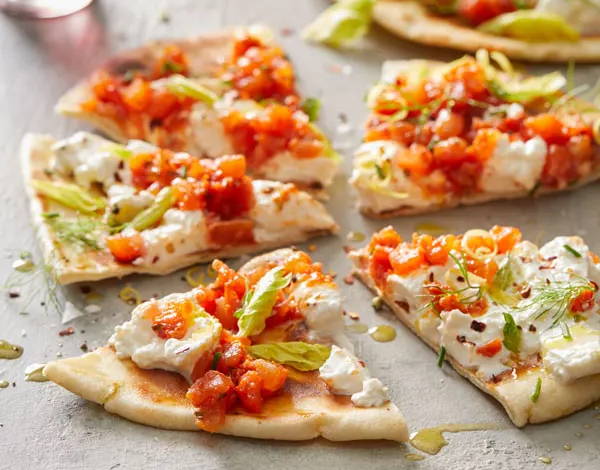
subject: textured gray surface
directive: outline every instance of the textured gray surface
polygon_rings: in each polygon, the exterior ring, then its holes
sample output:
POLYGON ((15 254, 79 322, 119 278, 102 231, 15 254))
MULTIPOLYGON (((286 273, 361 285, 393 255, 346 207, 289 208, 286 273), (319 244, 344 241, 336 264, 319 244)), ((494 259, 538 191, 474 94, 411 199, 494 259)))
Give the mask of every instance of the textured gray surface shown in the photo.
MULTIPOLYGON (((369 294, 361 285, 348 286, 341 282, 350 309, 361 313, 362 321, 371 325, 389 323, 399 326, 397 340, 386 344, 375 343, 367 335, 353 336, 370 367, 389 385, 412 430, 445 423, 496 423, 500 430, 446 435, 450 444, 441 453, 419 462, 407 462, 403 457, 410 447, 386 443, 333 444, 322 440, 304 443, 265 442, 195 433, 168 432, 144 427, 119 419, 53 385, 24 382, 23 370, 29 363, 50 361, 60 352, 66 357, 79 354, 83 341, 93 348, 105 341, 114 325, 128 317, 129 308, 116 298, 121 282, 104 282, 94 287, 104 293, 103 312, 73 321, 76 334, 61 338, 60 314, 41 306, 37 296, 24 308, 38 286, 26 287, 23 298, 0 303, 0 337, 26 346, 24 355, 17 361, 0 361, 0 378, 17 384, 0 390, 0 468, 192 468, 313 468, 526 469, 545 467, 537 457, 550 456, 556 469, 598 469, 600 426, 597 410, 589 409, 554 423, 515 429, 497 404, 448 369, 436 369, 434 354, 395 321, 389 313, 373 314, 369 294), (565 443, 571 443, 573 451, 562 450, 565 443)), ((376 81, 382 59, 417 57, 451 59, 459 54, 404 43, 376 29, 361 50, 342 53, 308 45, 300 40, 297 32, 327 3, 323 0, 181 0, 166 2, 143 0, 98 0, 93 8, 66 19, 24 24, 0 16, 1 69, 0 96, 4 118, 0 131, 0 199, 2 206, 0 279, 6 279, 11 271, 11 261, 23 249, 36 249, 16 160, 19 139, 25 131, 50 132, 63 136, 78 129, 79 124, 53 115, 52 105, 64 90, 112 53, 141 43, 151 38, 184 36, 218 29, 226 25, 262 22, 285 34, 281 40, 298 68, 302 92, 323 99, 322 124, 345 154, 359 139, 358 125, 364 117, 363 98, 365 87, 376 81), (355 132, 341 135, 337 131, 340 112, 347 115, 355 132), (161 11, 170 13, 170 23, 160 22, 161 11)), ((532 201, 506 202, 393 221, 407 235, 421 222, 434 222, 455 231, 496 223, 519 225, 530 239, 542 241, 560 233, 585 235, 593 249, 600 251, 598 199, 600 188, 596 185, 574 193, 532 201)), ((353 209, 352 193, 345 183, 351 165, 348 157, 333 190, 329 205, 343 229, 340 237, 320 240, 314 256, 344 277, 350 267, 342 251, 348 230, 370 232, 386 223, 363 220, 353 209)), ((187 289, 178 273, 163 279, 138 276, 127 279, 147 297, 187 289)), ((599 74, 600 67, 578 67, 577 81, 593 83, 599 74)), ((83 296, 77 287, 64 291, 73 302, 83 306, 83 296)))

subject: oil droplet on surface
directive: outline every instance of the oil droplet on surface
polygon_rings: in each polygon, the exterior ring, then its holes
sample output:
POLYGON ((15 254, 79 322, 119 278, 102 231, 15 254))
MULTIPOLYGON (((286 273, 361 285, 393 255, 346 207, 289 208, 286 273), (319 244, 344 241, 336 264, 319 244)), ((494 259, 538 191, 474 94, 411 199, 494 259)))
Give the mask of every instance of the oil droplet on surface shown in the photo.
POLYGON ((22 355, 23 351, 23 347, 9 343, 6 341, 0 339, 0 359, 17 359, 22 355))
POLYGON ((0 381, 0 389, 3 389, 8 387, 9 386, 9 382, 5 380, 1 380, 3 381, 0 381))
POLYGON ((411 461, 419 461, 424 459, 426 457, 424 456, 419 454, 413 453, 408 453, 404 455, 405 459, 411 461))
POLYGON ((49 380, 44 374, 43 369, 45 368, 46 364, 33 363, 25 369, 25 380, 32 382, 45 382, 49 380))
POLYGON ((368 330, 369 334, 375 341, 382 342, 388 342, 394 340, 396 337, 396 332, 395 328, 389 325, 380 325, 371 328, 368 330))
POLYGON ((442 448, 448 444, 443 435, 444 432, 454 432, 477 431, 497 429, 497 426, 490 424, 448 424, 430 428, 426 428, 416 432, 410 436, 410 442, 413 447, 423 452, 433 455, 437 454, 442 448))
POLYGON ((569 444, 565 444, 564 443, 563 448, 566 451, 570 451, 572 450, 572 446, 569 444))
POLYGON ((435 223, 431 222, 423 222, 415 225, 415 230, 418 232, 427 234, 435 236, 441 235, 449 232, 449 229, 435 223))
POLYGON ((539 457, 539 461, 545 464, 550 464, 552 463, 552 459, 550 457, 542 456, 544 457, 539 457))

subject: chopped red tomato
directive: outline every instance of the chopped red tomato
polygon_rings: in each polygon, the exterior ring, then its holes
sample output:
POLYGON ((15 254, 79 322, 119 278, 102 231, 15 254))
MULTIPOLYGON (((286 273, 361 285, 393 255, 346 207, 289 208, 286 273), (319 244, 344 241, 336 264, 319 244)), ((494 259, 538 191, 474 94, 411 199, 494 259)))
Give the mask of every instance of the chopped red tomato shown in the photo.
POLYGON ((159 338, 166 339, 172 338, 181 339, 185 336, 190 325, 192 324, 195 307, 191 300, 187 299, 180 301, 161 301, 152 303, 150 308, 142 315, 152 321, 152 329, 159 338))
POLYGON ((144 249, 145 247, 144 240, 140 234, 136 232, 129 235, 120 234, 107 237, 106 242, 108 248, 117 262, 124 263, 130 263, 144 254, 144 249))
POLYGON ((209 370, 202 377, 195 381, 188 391, 186 396, 198 410, 197 414, 199 427, 206 431, 213 432, 217 431, 224 422, 226 413, 235 401, 236 397, 234 390, 235 387, 231 378, 217 371, 209 370))
MULTIPOLYGON (((472 58, 458 61, 441 76, 425 77, 422 81, 408 80, 401 76, 392 84, 383 85, 379 95, 372 103, 372 112, 366 123, 365 141, 392 140, 403 144, 390 162, 401 168, 409 179, 421 189, 426 196, 468 195, 481 192, 480 182, 485 162, 493 156, 500 136, 507 135, 511 141, 527 141, 535 137, 542 138, 549 147, 540 181, 543 185, 554 188, 563 188, 589 173, 595 161, 592 128, 575 115, 564 117, 548 112, 538 114, 540 107, 533 105, 507 111, 511 103, 506 101, 491 87, 484 68, 479 62, 472 58)), ((461 2, 461 8, 475 23, 514 8, 511 0, 472 0, 461 2)))
POLYGON ((263 403, 263 398, 261 392, 263 385, 263 380, 261 376, 257 371, 249 370, 243 374, 238 384, 235 389, 236 393, 245 409, 256 414, 261 411, 263 403))
POLYGON ((315 158, 323 153, 325 145, 321 137, 310 124, 305 115, 299 114, 289 107, 278 103, 269 103, 260 113, 250 115, 237 110, 231 110, 221 118, 225 131, 232 139, 234 150, 239 153, 244 154, 248 159, 250 166, 255 167, 260 165, 273 156, 284 151, 289 151, 298 158, 315 158))
POLYGON ((571 301, 571 312, 583 312, 590 309, 594 305, 594 301, 595 291, 591 290, 584 291, 571 301))
POLYGON ((476 352, 481 355, 487 357, 493 357, 497 354, 502 350, 502 341, 499 337, 483 345, 476 348, 476 352))
POLYGON ((471 23, 475 25, 482 23, 502 14, 514 11, 517 9, 514 0, 459 0, 458 5, 458 11, 460 15, 471 23))
POLYGON ((262 387, 264 392, 270 393, 274 393, 282 388, 287 378, 288 373, 286 368, 279 364, 261 359, 256 359, 247 363, 246 367, 257 372, 262 379, 262 387))
POLYGON ((401 244, 389 254, 389 259, 394 273, 401 275, 406 275, 422 266, 426 263, 425 256, 419 247, 411 247, 406 244, 401 244))
POLYGON ((377 246, 370 252, 369 263, 369 273, 378 287, 384 287, 388 274, 392 272, 392 266, 390 260, 390 255, 391 249, 386 247, 377 246))
POLYGON ((522 235, 520 230, 514 227, 500 226, 496 226, 491 227, 490 233, 497 243, 498 253, 503 254, 508 252, 512 250, 516 244, 520 242, 522 235))
POLYGON ((248 35, 237 40, 233 46, 233 53, 230 58, 225 64, 222 76, 224 80, 229 80, 242 99, 251 99, 257 101, 272 99, 291 104, 299 104, 295 88, 295 81, 293 69, 281 48, 266 44, 258 38, 248 35))

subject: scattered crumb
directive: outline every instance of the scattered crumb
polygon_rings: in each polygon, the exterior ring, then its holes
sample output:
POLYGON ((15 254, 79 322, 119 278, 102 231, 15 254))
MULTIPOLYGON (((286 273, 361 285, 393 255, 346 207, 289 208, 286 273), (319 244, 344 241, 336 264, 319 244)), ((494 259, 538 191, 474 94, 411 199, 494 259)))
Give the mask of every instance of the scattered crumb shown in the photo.
POLYGON ((69 327, 65 329, 58 332, 59 336, 67 336, 71 335, 75 333, 75 331, 73 327, 69 327))
POLYGON ((16 298, 20 297, 20 292, 16 290, 11 290, 8 292, 9 298, 16 298))
POLYGON ((353 320, 359 320, 360 318, 359 314, 355 312, 347 312, 347 315, 353 320))
POLYGON ((308 246, 308 250, 311 252, 313 252, 317 250, 317 246, 314 244, 312 244, 308 246))
POLYGON ((343 278, 344 283, 348 284, 349 285, 353 285, 355 280, 351 272, 350 274, 349 274, 343 278))
POLYGON ((56 355, 57 358, 61 358, 63 355, 63 353, 61 352, 57 352, 56 355))
POLYGON ((293 35, 295 32, 295 30, 291 28, 287 27, 280 29, 280 35, 284 37, 287 37, 293 35))
POLYGON ((344 245, 342 248, 345 253, 348 253, 352 251, 352 247, 348 246, 349 245, 344 245))
POLYGON ((160 12, 159 19, 162 23, 169 23, 171 18, 169 13, 168 12, 163 10, 163 11, 160 12))
POLYGON ((87 343, 83 343, 80 346, 80 348, 83 352, 87 352, 88 351, 88 347, 87 343))

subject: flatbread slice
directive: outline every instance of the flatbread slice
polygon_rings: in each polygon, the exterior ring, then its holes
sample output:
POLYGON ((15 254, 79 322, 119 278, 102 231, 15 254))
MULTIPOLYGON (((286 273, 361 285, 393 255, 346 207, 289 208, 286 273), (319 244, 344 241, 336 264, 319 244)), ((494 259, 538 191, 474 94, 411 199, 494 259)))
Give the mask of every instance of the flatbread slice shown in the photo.
POLYGON ((317 190, 330 184, 337 171, 339 159, 325 136, 312 121, 317 118, 318 102, 314 99, 303 102, 296 88, 293 68, 283 51, 274 41, 272 32, 262 27, 235 28, 221 33, 180 40, 155 41, 137 49, 121 53, 70 90, 60 99, 56 107, 58 113, 87 121, 116 140, 123 143, 130 139, 141 139, 171 150, 187 152, 204 157, 214 158, 233 153, 246 155, 250 172, 255 177, 294 183, 317 190))
POLYGON ((374 235, 367 247, 349 252, 355 275, 380 297, 408 328, 438 353, 438 366, 447 360, 457 372, 500 402, 515 425, 521 427, 529 423, 541 423, 569 415, 600 399, 600 324, 598 320, 597 283, 600 273, 600 260, 579 237, 557 237, 539 249, 532 242, 520 241, 521 235, 516 228, 496 226, 489 231, 472 230, 460 236, 448 235, 437 238, 415 234, 411 242, 403 242, 391 226, 374 235))
MULTIPOLYGON (((355 406, 350 396, 334 394, 317 371, 301 371, 288 366, 285 385, 265 401, 259 412, 250 412, 239 403, 229 409, 222 423, 214 431, 218 433, 262 439, 291 440, 306 440, 321 436, 331 441, 341 441, 363 439, 385 439, 403 441, 407 439, 406 424, 397 407, 388 400, 376 406, 355 406)), ((79 357, 55 361, 45 367, 44 374, 51 380, 79 396, 104 406, 107 411, 139 423, 160 428, 191 431, 199 430, 196 409, 186 394, 190 385, 183 375, 172 371, 139 368, 130 358, 122 357, 122 346, 116 338, 120 327, 111 341, 113 346, 103 347, 79 357)), ((251 337, 252 344, 274 337, 281 341, 294 330, 294 340, 298 341, 300 333, 307 342, 309 336, 326 344, 331 331, 315 330, 308 326, 313 321, 303 317, 274 328, 269 326, 258 336, 251 337)), ((299 255, 291 250, 280 250, 254 259, 239 272, 251 273, 287 263, 293 256, 299 260, 310 260, 306 254, 299 255)), ((317 278, 324 280, 336 303, 337 315, 332 323, 343 323, 339 294, 329 278, 321 274, 313 274, 311 287, 319 290, 317 278)), ((293 280, 285 289, 286 296, 300 288, 303 281, 293 280)), ((179 301, 188 294, 175 294, 179 301)), ((320 273, 320 269, 315 267, 312 273, 320 273)), ((302 278, 303 274, 298 272, 295 276, 302 278)), ((222 367, 217 358, 217 369, 222 367)), ((229 340, 235 337, 231 331, 229 340)))
POLYGON ((433 46, 439 46, 474 52, 481 48, 499 51, 512 58, 536 62, 565 62, 571 60, 578 62, 597 62, 600 58, 600 36, 584 36, 576 41, 552 41, 532 42, 486 33, 463 24, 447 16, 434 15, 423 3, 413 0, 378 0, 374 5, 373 16, 375 21, 397 36, 433 46))
POLYGON ((430 212, 465 205, 481 204, 487 201, 537 196, 574 189, 600 178, 599 109, 562 90, 567 80, 557 71, 543 76, 529 76, 515 72, 505 55, 480 50, 476 57, 466 56, 449 64, 424 60, 393 61, 384 63, 381 81, 370 90, 367 102, 371 112, 365 127, 364 143, 355 152, 353 173, 350 181, 357 191, 359 208, 365 215, 381 218, 430 212))
POLYGON ((251 179, 242 172, 229 181, 217 176, 219 161, 238 162, 243 167, 243 157, 226 157, 220 160, 202 160, 183 153, 176 154, 139 141, 132 141, 125 147, 93 134, 81 132, 59 142, 50 135, 29 134, 24 137, 21 149, 21 161, 33 218, 47 262, 53 269, 59 283, 64 284, 124 276, 132 273, 165 274, 196 263, 208 262, 218 257, 227 258, 301 242, 316 236, 336 233, 337 225, 320 202, 291 184, 251 179), (148 186, 149 180, 142 181, 148 173, 132 171, 132 160, 145 158, 150 162, 169 162, 178 167, 179 174, 173 174, 173 168, 159 171, 165 179, 148 186), (136 225, 142 215, 157 205, 161 191, 171 191, 173 199, 148 224, 136 225), (133 246, 111 248, 110 240, 115 239, 132 240, 133 246), (206 193, 202 181, 213 179, 215 194, 206 193), (59 199, 66 187, 67 197, 75 198, 75 206, 59 199), (59 187, 59 196, 49 194, 53 185, 59 187), (208 198, 212 198, 213 209, 205 205, 208 198), (198 170, 199 166, 205 168, 195 176, 191 173, 198 170))

